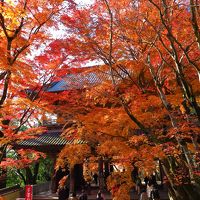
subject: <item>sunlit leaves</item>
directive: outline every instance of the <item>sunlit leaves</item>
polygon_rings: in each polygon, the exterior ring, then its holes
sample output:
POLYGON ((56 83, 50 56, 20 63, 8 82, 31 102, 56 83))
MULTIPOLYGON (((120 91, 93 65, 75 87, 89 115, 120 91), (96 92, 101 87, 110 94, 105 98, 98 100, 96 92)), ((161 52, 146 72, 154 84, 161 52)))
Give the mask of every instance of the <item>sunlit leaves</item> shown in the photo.
MULTIPOLYGON (((13 145, 20 141, 32 138, 46 130, 44 128, 38 127, 41 116, 46 112, 52 112, 53 106, 48 104, 50 103, 49 98, 53 101, 51 95, 44 95, 45 86, 52 81, 51 76, 56 67, 57 62, 53 67, 50 65, 44 69, 42 65, 37 65, 33 59, 38 48, 50 39, 48 32, 51 26, 56 26, 56 21, 54 17, 59 13, 63 1, 53 1, 55 0, 48 1, 44 0, 40 1, 31 1, 27 0, 23 1, 14 1, 6 0, 1 2, 0 7, 0 52, 1 56, 0 61, 0 99, 1 103, 0 116, 1 136, 0 140, 1 148, 1 155, 4 155, 7 148, 11 150, 13 145)), ((42 154, 36 152, 19 150, 15 159, 8 158, 2 162, 2 167, 8 166, 17 168, 26 167, 34 161, 38 160, 42 154)), ((45 60, 46 64, 49 60, 45 60)))
MULTIPOLYGON (((66 121, 63 135, 83 139, 94 149, 92 153, 96 156, 100 155, 104 158, 108 158, 114 163, 123 164, 125 170, 133 163, 138 166, 140 171, 146 174, 152 173, 156 168, 158 158, 163 161, 171 156, 180 168, 173 171, 173 179, 182 183, 181 175, 185 173, 184 168, 188 169, 193 160, 189 164, 186 158, 183 164, 179 162, 185 153, 179 139, 193 144, 192 152, 199 147, 193 141, 199 137, 199 123, 194 110, 192 97, 187 95, 190 91, 196 97, 199 104, 199 86, 197 73, 199 64, 199 52, 194 34, 193 34, 191 21, 187 6, 181 2, 167 1, 168 7, 161 6, 159 0, 151 1, 143 0, 139 2, 127 1, 121 1, 108 1, 113 15, 113 24, 112 41, 110 41, 110 17, 104 1, 98 1, 89 8, 78 9, 74 7, 67 14, 63 14, 61 20, 69 34, 64 39, 53 41, 45 51, 49 55, 38 56, 38 62, 44 63, 49 59, 52 63, 51 68, 62 60, 66 64, 78 66, 92 60, 103 61, 105 65, 98 68, 101 72, 109 74, 111 68, 116 73, 113 81, 111 77, 95 87, 83 87, 81 92, 69 92, 64 96, 60 97, 60 106, 57 111, 62 122, 66 121), (147 129, 145 135, 130 118, 131 112, 147 129), (120 68, 126 75, 120 82, 117 75, 120 68), (189 85, 187 94, 185 84, 189 85), (74 123, 66 123, 70 119, 74 123), (123 100, 127 104, 121 104, 123 100), (126 110, 127 106, 130 112, 126 110), (116 80, 116 84, 112 85, 116 80)), ((65 158, 65 153, 61 153, 58 165, 63 167, 67 162, 73 165, 79 162, 64 148, 69 157, 65 158)), ((113 194, 118 194, 115 198, 127 199, 128 187, 121 184, 113 194), (125 196, 121 197, 122 192, 125 196)), ((122 183, 118 178, 123 179, 128 173, 121 173, 114 176, 111 184, 115 187, 117 183, 122 183)), ((82 146, 76 146, 78 158, 83 162, 83 156, 78 150, 82 146)), ((71 80, 70 85, 76 84, 71 80)), ((75 71, 70 71, 75 75, 75 71)), ((72 147, 67 147, 76 151, 72 147)), ((83 72, 83 76, 87 74, 83 72)))
POLYGON ((0 167, 3 168, 8 168, 6 167, 13 168, 18 168, 16 169, 24 168, 31 164, 31 163, 36 162, 39 158, 43 157, 44 159, 45 155, 43 153, 28 149, 26 150, 20 149, 15 153, 16 155, 16 157, 12 158, 7 158, 1 162, 0 167))
POLYGON ((120 159, 123 160, 123 159, 126 160, 126 159, 130 153, 131 152, 131 148, 124 142, 122 142, 115 140, 117 141, 113 140, 115 141, 110 140, 105 142, 97 148, 99 154, 104 156, 106 157, 110 157, 112 158, 114 156, 118 158, 120 161, 120 159))
POLYGON ((117 172, 111 173, 113 174, 109 176, 107 182, 108 189, 110 190, 114 198, 112 199, 118 200, 122 199, 126 200, 130 200, 129 190, 133 187, 133 184, 130 173, 131 171, 129 168, 127 171, 121 172, 117 172))
POLYGON ((76 164, 82 164, 84 162, 85 158, 89 156, 90 152, 90 147, 86 144, 72 144, 70 145, 66 145, 62 150, 60 153, 56 164, 56 165, 58 169, 60 167, 65 168, 69 163, 71 168, 72 167, 76 164))

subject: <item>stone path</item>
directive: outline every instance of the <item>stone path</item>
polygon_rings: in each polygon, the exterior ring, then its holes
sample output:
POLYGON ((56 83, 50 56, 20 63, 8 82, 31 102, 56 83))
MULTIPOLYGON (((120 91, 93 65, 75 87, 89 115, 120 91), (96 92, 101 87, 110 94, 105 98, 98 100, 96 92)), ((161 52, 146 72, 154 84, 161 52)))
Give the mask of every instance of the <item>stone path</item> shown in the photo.
MULTIPOLYGON (((34 195, 33 200, 51 200, 55 199, 55 200, 57 199, 58 200, 58 195, 54 193, 53 195, 50 191, 46 191, 48 192, 44 192, 37 195, 34 195)), ((88 196, 88 200, 96 200, 96 195, 98 191, 98 189, 96 188, 92 188, 91 192, 88 196)), ((161 199, 162 200, 169 200, 169 198, 168 198, 166 189, 165 188, 161 190, 161 188, 159 191, 161 199)), ((131 194, 131 200, 137 200, 139 199, 135 192, 132 189, 131 194)), ((112 200, 112 198, 109 192, 105 192, 104 195, 106 199, 107 200, 112 200)))

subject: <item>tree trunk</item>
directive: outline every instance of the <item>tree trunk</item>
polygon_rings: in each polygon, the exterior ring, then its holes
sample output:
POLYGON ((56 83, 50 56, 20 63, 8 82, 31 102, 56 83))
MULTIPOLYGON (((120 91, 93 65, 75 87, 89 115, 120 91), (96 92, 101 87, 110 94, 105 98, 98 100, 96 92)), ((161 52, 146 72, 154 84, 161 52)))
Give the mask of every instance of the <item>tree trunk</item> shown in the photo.
POLYGON ((98 161, 98 172, 99 184, 99 188, 101 191, 104 190, 104 184, 103 169, 103 160, 101 156, 98 161))
POLYGON ((175 200, 196 200, 200 199, 200 192, 198 187, 197 187, 193 184, 183 184, 175 187, 176 193, 177 194, 174 194, 170 186, 168 190, 169 191, 168 196, 169 194, 170 199, 175 200))
POLYGON ((181 183, 178 185, 176 185, 174 181, 173 182, 174 177, 178 176, 175 172, 175 164, 173 158, 169 159, 169 158, 165 160, 162 160, 161 165, 166 176, 167 176, 169 185, 168 188, 168 194, 171 200, 196 200, 200 199, 200 191, 199 187, 200 187, 197 183, 181 183))
POLYGON ((34 166, 33 173, 30 167, 28 167, 24 170, 26 170, 26 184, 35 185, 37 182, 37 177, 39 169, 39 163, 36 163, 34 166))

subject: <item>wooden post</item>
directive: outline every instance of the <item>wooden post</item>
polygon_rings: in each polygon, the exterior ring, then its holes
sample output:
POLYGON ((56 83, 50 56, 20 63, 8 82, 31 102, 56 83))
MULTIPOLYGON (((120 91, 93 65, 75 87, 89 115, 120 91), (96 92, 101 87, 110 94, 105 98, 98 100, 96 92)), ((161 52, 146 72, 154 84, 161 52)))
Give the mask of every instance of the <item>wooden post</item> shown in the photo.
POLYGON ((70 194, 75 192, 75 185, 74 172, 74 166, 70 166, 70 194))
POLYGON ((51 181, 51 191, 52 193, 56 193, 58 188, 57 179, 57 173, 55 169, 56 159, 54 155, 54 159, 52 156, 51 158, 53 158, 53 166, 54 166, 53 175, 51 181))
POLYGON ((101 156, 98 160, 98 172, 99 184, 99 188, 102 192, 104 188, 104 183, 103 168, 103 159, 101 156))

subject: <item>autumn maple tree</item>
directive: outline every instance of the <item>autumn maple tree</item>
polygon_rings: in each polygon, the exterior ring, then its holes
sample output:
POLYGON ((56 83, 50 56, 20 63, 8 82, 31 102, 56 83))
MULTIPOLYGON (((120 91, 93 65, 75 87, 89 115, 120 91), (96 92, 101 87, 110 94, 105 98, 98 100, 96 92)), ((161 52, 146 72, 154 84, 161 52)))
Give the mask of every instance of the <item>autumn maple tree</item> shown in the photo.
MULTIPOLYGON (((69 14, 65 14, 60 18, 69 33, 64 39, 53 42, 50 46, 56 45, 60 51, 60 56, 72 55, 73 61, 81 64, 92 61, 103 61, 104 65, 93 68, 96 74, 103 73, 109 74, 110 79, 102 80, 102 83, 90 88, 84 89, 85 100, 81 102, 85 104, 85 112, 70 115, 75 118, 74 125, 64 132, 68 136, 72 134, 87 141, 92 150, 93 156, 109 158, 111 162, 123 164, 125 168, 124 176, 116 174, 119 180, 129 176, 132 168, 137 167, 141 173, 151 173, 155 168, 155 160, 159 160, 169 183, 169 196, 174 199, 194 199, 199 197, 199 113, 199 27, 199 7, 197 1, 154 1, 150 0, 138 1, 115 1, 99 0, 87 8, 74 7, 69 14)), ((127 185, 122 184, 115 187, 114 174, 112 179, 108 179, 109 189, 115 188, 113 195, 124 194, 124 186, 127 192, 131 186, 127 180, 127 185)), ((73 96, 76 107, 81 106, 77 100, 78 96, 73 96)), ((85 156, 88 157, 88 151, 85 156)))
POLYGON ((73 1, 67 1, 63 5, 63 1, 53 0, 48 1, 44 0, 40 1, 18 0, 14 1, 4 0, 0 0, 0 50, 1 54, 0 63, 1 64, 0 71, 0 124, 1 128, 0 133, 0 158, 1 166, 4 170, 6 166, 19 168, 26 167, 32 162, 37 160, 43 154, 30 150, 26 151, 22 149, 15 152, 18 154, 17 159, 5 158, 7 149, 11 150, 13 145, 17 142, 34 137, 34 136, 43 132, 45 128, 38 127, 37 122, 45 112, 51 112, 52 108, 47 100, 44 92, 48 84, 52 82, 52 77, 56 75, 55 71, 59 68, 59 61, 49 62, 48 65, 40 65, 39 62, 33 59, 52 38, 51 27, 56 27, 56 15, 58 15, 64 7, 66 8, 73 4, 73 1))
MULTIPOLYGON (((146 175, 151 174, 156 168, 156 163, 159 162, 167 178, 169 185, 169 194, 172 199, 199 199, 199 123, 200 117, 199 94, 199 64, 200 60, 199 9, 198 1, 188 1, 144 0, 140 1, 126 0, 97 0, 91 5, 87 7, 80 7, 70 0, 68 5, 62 1, 17 1, 11 2, 2 0, 0 16, 1 39, 0 50, 2 55, 0 60, 1 64, 0 83, 1 91, 0 105, 1 127, 1 161, 5 155, 7 147, 17 141, 30 138, 44 130, 33 127, 22 131, 22 127, 45 113, 54 110, 57 114, 60 122, 65 124, 63 128, 63 137, 72 137, 85 142, 78 144, 67 145, 61 152, 57 161, 57 167, 65 167, 67 163, 71 168, 76 164, 85 163, 92 171, 97 163, 102 164, 103 160, 124 168, 123 172, 113 172, 107 180, 107 187, 116 199, 129 199, 129 192, 133 185, 131 174, 134 169, 138 169, 141 174, 146 175), (77 79, 81 76, 86 77, 92 74, 95 78, 94 83, 89 79, 77 87, 76 81, 70 83, 71 88, 57 94, 52 94, 44 92, 51 81, 58 81, 59 75, 64 81, 70 73, 77 79), (50 42, 48 27, 61 27, 56 22, 60 21, 65 28, 62 39, 57 39, 50 42), (37 49, 45 46, 45 42, 49 43, 45 49, 33 62, 29 57, 37 49), (82 66, 89 62, 100 63, 96 66, 83 69, 74 69, 74 67, 82 66), (68 12, 60 11, 60 8, 67 8, 68 12)), ((30 157, 34 160, 38 158, 38 154, 30 156, 30 152, 21 150, 18 155, 23 159, 15 163, 16 167, 30 163, 30 157)), ((13 159, 1 163, 2 166, 13 164, 13 159)))

